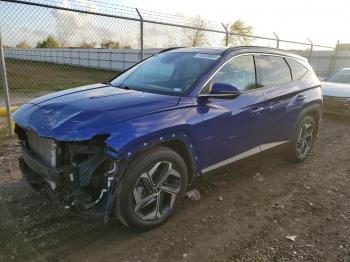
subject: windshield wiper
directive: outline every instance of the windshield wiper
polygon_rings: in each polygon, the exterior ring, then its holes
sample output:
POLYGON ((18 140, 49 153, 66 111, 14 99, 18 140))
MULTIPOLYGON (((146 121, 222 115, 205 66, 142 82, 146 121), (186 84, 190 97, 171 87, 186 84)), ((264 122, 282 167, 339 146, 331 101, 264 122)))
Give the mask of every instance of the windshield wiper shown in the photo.
POLYGON ((113 87, 120 88, 126 90, 133 90, 141 92, 145 92, 144 91, 127 85, 112 85, 110 82, 108 83, 107 84, 113 87))
POLYGON ((128 90, 132 89, 132 88, 128 86, 122 85, 117 86, 112 84, 111 82, 107 82, 106 84, 110 86, 123 89, 128 90))

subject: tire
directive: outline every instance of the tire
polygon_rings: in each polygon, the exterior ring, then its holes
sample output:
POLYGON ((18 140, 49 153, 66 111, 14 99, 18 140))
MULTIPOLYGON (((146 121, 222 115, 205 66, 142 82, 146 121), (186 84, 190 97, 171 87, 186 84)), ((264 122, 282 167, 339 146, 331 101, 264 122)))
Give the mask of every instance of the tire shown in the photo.
POLYGON ((296 128, 293 135, 291 142, 290 142, 286 151, 286 159, 290 162, 295 163, 299 163, 304 161, 308 156, 312 150, 317 133, 317 127, 314 118, 308 115, 306 115, 301 119, 296 128))
POLYGON ((133 160, 123 176, 117 189, 114 210, 114 212, 119 220, 130 228, 144 230, 151 229, 160 225, 169 219, 174 213, 183 199, 188 185, 188 172, 185 162, 181 156, 169 148, 161 146, 158 146, 153 149, 142 153, 133 160))

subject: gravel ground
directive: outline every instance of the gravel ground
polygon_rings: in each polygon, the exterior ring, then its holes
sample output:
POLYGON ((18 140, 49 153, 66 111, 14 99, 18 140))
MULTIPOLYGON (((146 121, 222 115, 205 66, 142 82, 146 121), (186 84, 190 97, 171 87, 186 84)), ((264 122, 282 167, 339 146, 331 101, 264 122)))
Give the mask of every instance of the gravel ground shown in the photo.
POLYGON ((303 164, 291 165, 280 158, 280 152, 270 152, 253 157, 216 171, 196 181, 192 187, 200 191, 202 198, 198 201, 186 200, 180 210, 169 222, 157 229, 143 233, 130 231, 113 219, 106 226, 98 219, 77 217, 60 213, 51 203, 32 191, 20 178, 17 162, 19 150, 15 139, 0 139, 0 261, 247 261, 350 261, 350 119, 335 117, 325 117, 322 122, 319 137, 312 154, 303 164))

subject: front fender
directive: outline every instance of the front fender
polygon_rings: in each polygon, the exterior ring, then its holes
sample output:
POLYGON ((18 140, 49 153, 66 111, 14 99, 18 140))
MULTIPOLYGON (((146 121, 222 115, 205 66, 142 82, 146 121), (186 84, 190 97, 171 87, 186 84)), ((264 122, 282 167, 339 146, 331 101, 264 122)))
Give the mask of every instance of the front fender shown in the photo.
POLYGON ((105 141, 108 149, 107 153, 112 157, 128 160, 137 154, 152 147, 166 142, 175 141, 181 142, 186 148, 191 161, 193 174, 198 176, 200 168, 200 152, 197 152, 200 134, 196 125, 201 122, 201 117, 196 108, 183 108, 177 110, 162 112, 155 114, 145 116, 120 123, 111 127, 105 132, 110 134, 109 138, 105 141))

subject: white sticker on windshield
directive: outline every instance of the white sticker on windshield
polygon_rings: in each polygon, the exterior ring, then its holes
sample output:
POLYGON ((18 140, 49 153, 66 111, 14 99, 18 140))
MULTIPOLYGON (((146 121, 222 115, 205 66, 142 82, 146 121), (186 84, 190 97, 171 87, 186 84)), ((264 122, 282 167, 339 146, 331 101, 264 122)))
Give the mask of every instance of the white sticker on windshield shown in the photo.
POLYGON ((197 53, 199 54, 194 55, 194 58, 207 59, 213 60, 217 60, 220 56, 221 55, 207 54, 197 53))
POLYGON ((180 88, 174 88, 173 91, 176 92, 181 92, 183 90, 180 88))

